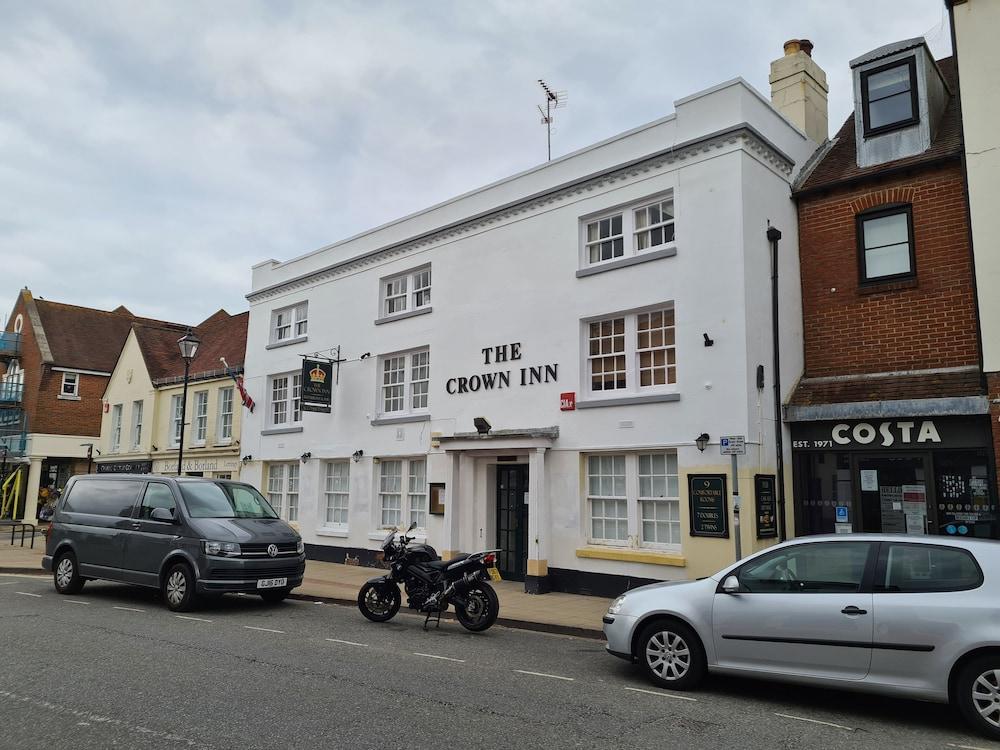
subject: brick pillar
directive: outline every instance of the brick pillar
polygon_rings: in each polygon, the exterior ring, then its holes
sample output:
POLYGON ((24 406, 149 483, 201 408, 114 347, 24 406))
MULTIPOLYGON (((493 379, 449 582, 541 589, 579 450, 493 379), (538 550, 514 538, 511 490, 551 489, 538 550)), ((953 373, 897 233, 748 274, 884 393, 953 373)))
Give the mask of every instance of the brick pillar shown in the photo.
POLYGON ((1000 372, 986 373, 988 390, 988 397, 990 401, 990 418, 992 430, 993 444, 993 450, 996 473, 1000 484, 1000 372))

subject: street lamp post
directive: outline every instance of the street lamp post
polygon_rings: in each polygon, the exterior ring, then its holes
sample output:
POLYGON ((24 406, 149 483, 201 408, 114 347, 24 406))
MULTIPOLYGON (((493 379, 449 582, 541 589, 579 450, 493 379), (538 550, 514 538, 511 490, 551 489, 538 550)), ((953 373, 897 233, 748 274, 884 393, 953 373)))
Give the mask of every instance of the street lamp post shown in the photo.
POLYGON ((196 354, 201 341, 189 328, 185 335, 177 341, 184 364, 184 371, 182 405, 182 410, 180 424, 179 449, 178 458, 177 477, 182 476, 182 469, 184 438, 184 431, 186 419, 186 406, 190 364, 196 354))

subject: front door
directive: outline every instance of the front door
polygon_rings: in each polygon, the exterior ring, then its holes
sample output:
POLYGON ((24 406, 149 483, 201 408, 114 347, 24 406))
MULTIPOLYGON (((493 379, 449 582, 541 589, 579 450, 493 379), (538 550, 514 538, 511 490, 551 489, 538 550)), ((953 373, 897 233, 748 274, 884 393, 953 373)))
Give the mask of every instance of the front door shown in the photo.
POLYGON ((525 501, 525 496, 528 491, 528 467, 524 465, 497 465, 497 548, 501 550, 499 554, 498 568, 505 579, 516 580, 525 580, 528 540, 528 507, 525 501))
POLYGON ((756 558, 741 567, 736 574, 740 583, 740 593, 716 593, 713 605, 713 632, 718 667, 782 674, 860 681, 868 674, 872 657, 874 630, 874 610, 870 579, 874 569, 876 545, 869 542, 840 540, 784 547, 756 558))
POLYGON ((133 519, 130 532, 126 536, 124 552, 124 561, 125 577, 131 582, 147 585, 157 585, 160 569, 168 554, 178 545, 180 525, 153 520, 151 516, 153 510, 159 508, 168 509, 175 518, 177 513, 176 504, 170 486, 165 483, 153 481, 147 484, 139 509, 138 517, 133 519))
POLYGON ((893 455, 865 454, 857 458, 861 505, 861 524, 854 527, 858 531, 880 533, 923 534, 936 532, 934 505, 929 499, 931 473, 926 455, 893 455))

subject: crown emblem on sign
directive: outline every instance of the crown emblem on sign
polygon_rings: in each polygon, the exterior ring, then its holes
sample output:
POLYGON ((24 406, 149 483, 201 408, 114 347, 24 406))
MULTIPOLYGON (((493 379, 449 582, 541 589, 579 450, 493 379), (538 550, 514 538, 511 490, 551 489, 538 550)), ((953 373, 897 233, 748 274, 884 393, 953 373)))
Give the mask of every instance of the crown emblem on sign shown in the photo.
POLYGON ((326 373, 321 367, 317 365, 309 372, 311 382, 318 383, 324 383, 326 379, 326 373))

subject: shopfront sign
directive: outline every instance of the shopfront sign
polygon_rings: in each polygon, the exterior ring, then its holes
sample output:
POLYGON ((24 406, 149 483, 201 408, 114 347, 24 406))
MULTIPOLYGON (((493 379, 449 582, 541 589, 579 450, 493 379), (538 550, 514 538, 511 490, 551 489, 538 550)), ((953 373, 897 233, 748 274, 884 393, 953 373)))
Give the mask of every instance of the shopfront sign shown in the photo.
MULTIPOLYGON (((549 364, 521 366, 510 368, 485 370, 481 372, 447 379, 445 387, 448 394, 453 395, 528 386, 558 382, 558 364, 549 364)), ((522 361, 521 342, 512 343, 486 347, 480 350, 483 367, 522 361)))
MULTIPOLYGON (((238 472, 240 465, 239 458, 193 458, 184 460, 181 469, 182 473, 213 472, 238 472)), ((177 458, 159 460, 155 461, 155 472, 165 474, 175 474, 177 470, 177 458)))
POLYGON ((143 474, 152 472, 152 466, 153 462, 150 460, 140 460, 138 461, 122 461, 98 463, 96 466, 96 473, 102 474, 107 473, 122 473, 143 474))
POLYGON ((301 411, 331 413, 333 374, 333 362, 305 359, 302 366, 301 381, 301 411))
POLYGON ((778 534, 777 521, 777 512, 775 488, 775 475, 755 475, 754 482, 756 506, 756 535, 758 539, 777 538, 778 534))
POLYGON ((689 500, 690 536, 729 538, 727 490, 725 474, 691 474, 689 478, 689 500))
POLYGON ((910 418, 839 421, 801 422, 792 424, 792 447, 798 449, 869 450, 930 449, 942 448, 985 447, 989 445, 988 422, 981 417, 940 417, 932 418, 910 417, 910 418))

